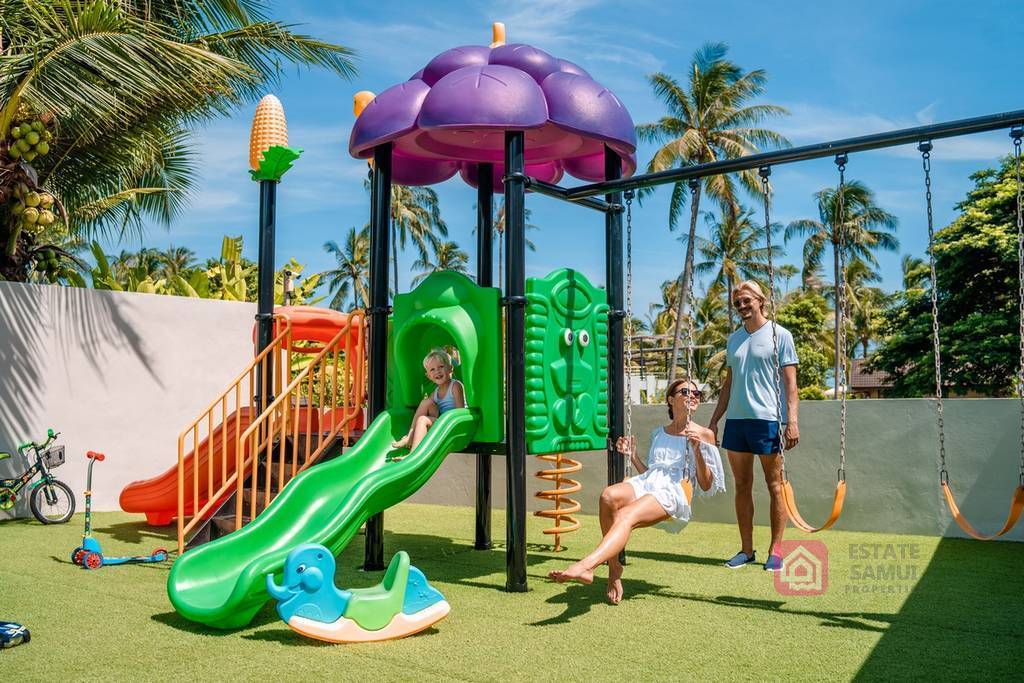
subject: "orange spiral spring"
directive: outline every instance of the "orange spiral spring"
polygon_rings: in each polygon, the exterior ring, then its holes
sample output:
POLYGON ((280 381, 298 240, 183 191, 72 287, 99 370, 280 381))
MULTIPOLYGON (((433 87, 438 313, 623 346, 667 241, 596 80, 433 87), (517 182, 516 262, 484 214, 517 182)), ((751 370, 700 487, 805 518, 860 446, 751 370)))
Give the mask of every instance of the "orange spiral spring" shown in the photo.
POLYGON ((555 526, 542 531, 547 535, 554 535, 554 552, 562 549, 560 539, 562 534, 574 532, 580 528, 581 524, 573 515, 581 510, 580 503, 567 496, 582 491, 582 485, 577 481, 563 476, 582 470, 582 463, 565 457, 561 454, 545 454, 536 456, 539 460, 554 463, 554 467, 537 471, 535 476, 544 480, 554 482, 555 488, 535 493, 535 497, 554 502, 554 509, 538 510, 534 514, 538 516, 553 519, 555 526))

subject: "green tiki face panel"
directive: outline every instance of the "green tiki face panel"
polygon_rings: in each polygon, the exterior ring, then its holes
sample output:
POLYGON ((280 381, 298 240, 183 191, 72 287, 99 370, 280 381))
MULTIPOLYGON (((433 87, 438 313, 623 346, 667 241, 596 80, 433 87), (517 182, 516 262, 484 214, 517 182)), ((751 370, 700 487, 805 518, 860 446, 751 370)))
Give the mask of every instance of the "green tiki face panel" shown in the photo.
POLYGON ((482 288, 460 273, 442 271, 431 274, 413 291, 395 296, 389 347, 388 371, 389 379, 388 408, 413 410, 434 386, 425 376, 422 361, 429 351, 438 347, 457 351, 459 363, 452 375, 464 383, 467 406, 480 410, 480 426, 473 440, 483 442, 501 442, 504 434, 504 387, 502 369, 500 294, 498 288, 482 288))
POLYGON ((528 451, 534 454, 605 449, 608 430, 607 380, 608 310, 605 291, 592 286, 583 275, 570 269, 559 269, 543 279, 533 278, 527 280, 526 289, 528 301, 526 324, 526 434, 528 451))

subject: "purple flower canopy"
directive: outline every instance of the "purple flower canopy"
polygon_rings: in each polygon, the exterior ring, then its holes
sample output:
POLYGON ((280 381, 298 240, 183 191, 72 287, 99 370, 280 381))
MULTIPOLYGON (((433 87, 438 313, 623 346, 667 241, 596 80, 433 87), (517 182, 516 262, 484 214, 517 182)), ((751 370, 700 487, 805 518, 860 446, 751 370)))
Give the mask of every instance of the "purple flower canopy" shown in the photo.
POLYGON ((547 182, 558 182, 565 173, 586 181, 604 181, 604 144, 621 155, 623 176, 632 175, 636 168, 634 123, 624 105, 611 91, 594 81, 581 67, 526 44, 508 44, 497 47, 463 46, 440 53, 408 81, 394 86, 377 95, 354 122, 348 149, 355 158, 371 158, 376 145, 393 142, 392 181, 404 185, 427 185, 444 181, 459 172, 468 184, 477 185, 477 163, 494 163, 494 190, 502 191, 505 131, 524 131, 526 173, 547 182))

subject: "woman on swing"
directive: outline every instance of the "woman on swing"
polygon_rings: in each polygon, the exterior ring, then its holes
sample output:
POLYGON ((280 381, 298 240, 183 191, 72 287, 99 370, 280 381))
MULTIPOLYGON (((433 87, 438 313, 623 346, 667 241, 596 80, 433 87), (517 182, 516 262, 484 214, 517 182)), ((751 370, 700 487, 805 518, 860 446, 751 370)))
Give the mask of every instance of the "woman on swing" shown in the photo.
POLYGON ((632 530, 659 524, 667 531, 679 533, 690 519, 692 503, 682 485, 684 478, 695 478, 702 496, 725 491, 723 466, 712 431, 690 420, 691 414, 700 403, 701 393, 693 380, 679 379, 669 385, 666 395, 670 423, 653 431, 646 464, 638 460, 634 436, 619 437, 616 446, 620 453, 629 456, 639 475, 605 488, 600 497, 600 520, 603 538, 593 552, 564 570, 549 572, 549 578, 560 583, 571 581, 589 584, 593 581, 593 569, 607 561, 609 569, 607 592, 609 603, 618 604, 623 596, 622 578, 623 568, 618 555, 625 548, 632 530))

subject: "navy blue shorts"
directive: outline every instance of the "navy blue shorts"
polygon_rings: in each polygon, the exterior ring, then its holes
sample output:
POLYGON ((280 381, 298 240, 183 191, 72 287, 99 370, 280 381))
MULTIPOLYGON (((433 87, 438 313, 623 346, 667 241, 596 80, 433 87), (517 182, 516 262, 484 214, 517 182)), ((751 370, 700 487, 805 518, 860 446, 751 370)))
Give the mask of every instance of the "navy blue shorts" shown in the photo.
POLYGON ((749 453, 760 455, 768 455, 780 452, 779 423, 774 420, 746 419, 727 419, 722 442, 722 447, 729 451, 749 453))

